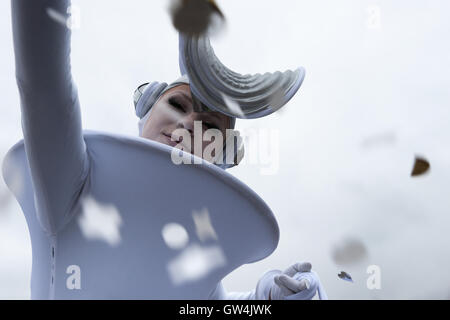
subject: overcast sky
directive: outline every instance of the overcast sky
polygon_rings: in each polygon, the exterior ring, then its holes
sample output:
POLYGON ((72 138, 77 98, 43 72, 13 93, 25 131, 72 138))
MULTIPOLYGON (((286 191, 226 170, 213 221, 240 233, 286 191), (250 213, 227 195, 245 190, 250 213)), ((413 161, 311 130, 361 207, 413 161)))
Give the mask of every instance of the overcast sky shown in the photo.
MULTIPOLYGON (((450 298, 450 153, 450 46, 447 39, 450 32, 450 1, 386 0, 339 0, 297 1, 228 0, 218 2, 227 19, 226 31, 211 40, 217 56, 230 68, 241 73, 253 73, 306 67, 306 78, 299 92, 280 113, 256 120, 237 120, 237 129, 273 130, 279 133, 279 171, 272 175, 262 175, 260 166, 248 164, 228 170, 258 193, 272 209, 279 223, 281 234, 278 249, 265 260, 239 268, 224 279, 226 289, 232 291, 252 290, 263 272, 272 269, 283 269, 297 261, 310 261, 321 279, 330 299, 367 299, 450 298), (367 250, 364 258, 350 257, 345 261, 333 258, 335 248, 343 245, 348 238, 355 239, 367 250), (415 155, 425 156, 431 164, 431 171, 422 177, 410 178, 415 155), (368 265, 378 265, 381 271, 381 289, 369 290, 366 285, 368 265), (336 275, 343 270, 352 276, 354 283, 343 281, 336 275)), ((137 136, 137 120, 131 96, 138 85, 149 81, 171 81, 178 77, 178 40, 168 13, 168 1, 73 0, 81 11, 81 25, 72 35, 72 66, 80 97, 84 128, 137 136)), ((26 223, 20 208, 0 180, 0 298, 30 298, 31 247, 26 223)), ((0 84, 2 101, 0 105, 0 158, 22 137, 18 94, 15 81, 9 0, 0 2, 0 84)))

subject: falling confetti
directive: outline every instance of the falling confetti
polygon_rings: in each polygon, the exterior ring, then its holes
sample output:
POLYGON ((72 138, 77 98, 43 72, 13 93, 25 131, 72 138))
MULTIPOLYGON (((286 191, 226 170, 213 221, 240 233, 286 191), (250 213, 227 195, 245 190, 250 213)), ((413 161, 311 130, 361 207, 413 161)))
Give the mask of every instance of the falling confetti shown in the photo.
POLYGON ((421 157, 416 156, 414 167, 412 171, 411 176, 415 177, 416 176, 422 175, 428 172, 430 168, 430 166, 429 162, 425 159, 421 157))
POLYGON ((171 5, 169 9, 171 14, 173 26, 180 32, 183 32, 190 35, 200 35, 206 32, 210 33, 221 28, 225 19, 223 14, 217 5, 214 0, 172 0, 171 5))
POLYGON ((344 240, 337 244, 333 250, 332 255, 334 262, 340 265, 347 265, 357 263, 363 261, 367 256, 367 250, 364 244, 360 240, 353 238, 349 238, 344 240))
POLYGON ((214 240, 218 240, 218 238, 214 228, 213 227, 211 223, 210 218, 209 212, 207 208, 203 208, 202 210, 198 212, 194 210, 192 214, 196 229, 196 232, 198 237, 201 241, 205 241, 209 239, 207 238, 214 240))
POLYGON ((62 25, 67 26, 67 21, 68 17, 65 15, 52 8, 47 8, 46 11, 49 17, 53 20, 61 24, 62 25))
POLYGON ((179 256, 168 263, 167 268, 170 279, 174 285, 180 285, 186 282, 196 281, 208 275, 213 270, 223 266, 226 264, 226 258, 221 248, 217 246, 202 247, 194 243, 182 251, 179 256))
POLYGON ((166 244, 169 248, 178 250, 184 248, 187 244, 189 240, 188 234, 185 228, 181 225, 177 223, 167 223, 162 229, 162 235, 164 240, 166 244))
POLYGON ((347 273, 343 271, 342 270, 338 276, 339 278, 346 281, 354 283, 353 282, 353 281, 350 275, 347 273))
POLYGON ((62 13, 52 8, 48 7, 46 10, 47 15, 53 20, 58 23, 72 30, 81 28, 80 27, 80 9, 77 5, 72 5, 67 8, 66 13, 68 14, 62 13))
POLYGON ((111 205, 105 205, 98 203, 95 199, 88 197, 82 201, 83 213, 78 219, 78 223, 83 234, 86 238, 92 240, 96 239, 105 241, 112 246, 117 246, 121 241, 120 227, 122 224, 122 219, 119 212, 115 206, 111 205))
POLYGON ((245 116, 241 108, 238 103, 222 93, 222 95, 221 93, 224 102, 227 107, 231 112, 233 114, 240 118, 245 118, 245 116))

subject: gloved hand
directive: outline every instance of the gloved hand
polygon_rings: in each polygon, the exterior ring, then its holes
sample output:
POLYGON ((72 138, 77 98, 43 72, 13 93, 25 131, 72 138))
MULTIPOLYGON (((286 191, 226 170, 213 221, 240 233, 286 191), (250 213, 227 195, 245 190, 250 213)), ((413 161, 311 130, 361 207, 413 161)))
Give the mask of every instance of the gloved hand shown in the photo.
POLYGON ((310 289, 310 282, 306 279, 300 280, 296 280, 294 277, 297 273, 310 272, 312 267, 310 262, 304 262, 302 263, 296 263, 287 268, 287 269, 273 278, 274 283, 271 288, 269 294, 269 300, 284 300, 287 296, 295 294, 305 289, 310 289))

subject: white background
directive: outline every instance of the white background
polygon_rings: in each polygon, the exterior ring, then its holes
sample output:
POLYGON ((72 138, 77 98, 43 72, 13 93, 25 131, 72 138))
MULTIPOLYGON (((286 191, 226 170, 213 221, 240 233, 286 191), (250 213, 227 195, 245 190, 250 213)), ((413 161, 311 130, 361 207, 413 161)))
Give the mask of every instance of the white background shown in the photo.
MULTIPOLYGON (((224 285, 230 291, 252 290, 263 272, 272 269, 283 269, 297 261, 310 261, 319 275, 331 299, 367 299, 450 298, 450 92, 449 1, 387 0, 342 0, 294 1, 229 0, 217 2, 227 18, 227 31, 212 41, 216 53, 227 66, 241 73, 252 73, 305 67, 308 74, 300 91, 281 112, 262 119, 237 121, 237 129, 252 127, 279 131, 279 172, 274 175, 261 175, 259 166, 249 165, 234 168, 229 171, 255 190, 268 204, 276 215, 281 231, 279 246, 271 256, 262 261, 241 267, 225 278, 224 285), (333 248, 343 242, 349 236, 363 243, 368 253, 366 257, 352 264, 340 265, 333 260, 333 248), (428 175, 412 179, 410 174, 416 154, 425 156, 432 164, 428 175), (368 290, 366 267, 373 264, 381 267, 381 290, 368 290), (352 275, 354 283, 343 281, 336 276, 342 270, 352 275), (380 11, 379 26, 369 7, 380 11)), ((74 30, 72 38, 72 62, 74 78, 79 89, 84 128, 133 135, 137 135, 137 121, 131 97, 137 85, 150 81, 171 81, 178 77, 178 41, 168 13, 168 1, 73 0, 81 10, 81 29, 74 30)), ((30 298, 31 246, 25 220, 16 201, 10 197, 2 179, 0 183, 0 299, 30 298)), ((18 93, 15 82, 9 1, 1 0, 0 8, 0 161, 11 146, 22 137, 18 93)))

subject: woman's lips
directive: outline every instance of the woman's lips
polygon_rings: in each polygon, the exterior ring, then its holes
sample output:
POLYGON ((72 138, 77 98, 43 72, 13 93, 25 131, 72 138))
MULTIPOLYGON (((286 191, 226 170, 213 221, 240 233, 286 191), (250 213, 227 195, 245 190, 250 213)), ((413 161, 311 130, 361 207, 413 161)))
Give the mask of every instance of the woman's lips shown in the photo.
POLYGON ((174 142, 171 137, 172 136, 165 134, 167 133, 162 133, 162 136, 165 137, 169 145, 173 147, 179 144, 181 140, 179 141, 175 140, 174 142))
POLYGON ((181 149, 186 152, 193 154, 193 153, 190 149, 190 147, 186 146, 183 142, 183 137, 181 136, 177 138, 176 136, 173 136, 174 140, 172 140, 172 136, 169 135, 163 132, 161 134, 167 141, 166 145, 167 144, 173 147, 178 146, 179 146, 179 149, 181 149))

